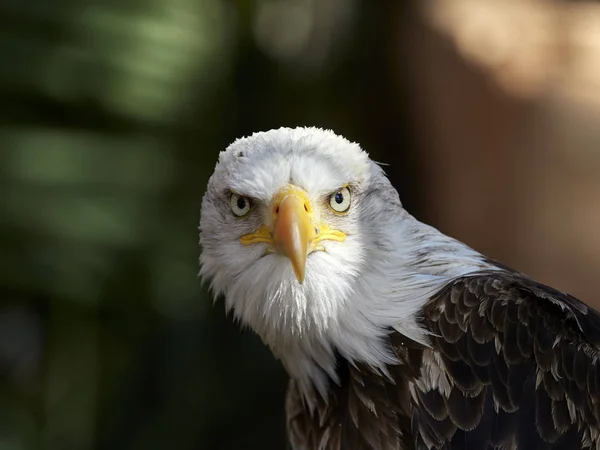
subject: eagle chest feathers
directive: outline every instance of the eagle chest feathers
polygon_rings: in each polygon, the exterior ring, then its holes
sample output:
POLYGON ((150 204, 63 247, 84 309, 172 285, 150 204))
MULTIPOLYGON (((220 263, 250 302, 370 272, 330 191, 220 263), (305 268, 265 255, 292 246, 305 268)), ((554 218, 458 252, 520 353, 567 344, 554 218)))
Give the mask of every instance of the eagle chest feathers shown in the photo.
POLYGON ((600 449, 600 315, 572 296, 541 284, 492 261, 467 246, 416 220, 404 210, 397 194, 381 169, 360 147, 331 132, 313 128, 279 129, 238 140, 222 152, 203 199, 200 224, 201 274, 216 296, 224 297, 226 309, 263 339, 291 376, 285 405, 290 449, 439 450, 600 449))

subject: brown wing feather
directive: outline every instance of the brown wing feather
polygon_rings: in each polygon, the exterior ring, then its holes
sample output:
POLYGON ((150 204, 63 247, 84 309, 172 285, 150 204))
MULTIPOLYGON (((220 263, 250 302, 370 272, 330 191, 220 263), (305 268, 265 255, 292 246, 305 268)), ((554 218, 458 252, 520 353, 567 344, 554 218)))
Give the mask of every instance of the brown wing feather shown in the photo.
POLYGON ((415 404, 412 417, 418 449, 460 449, 481 450, 500 447, 507 449, 570 449, 599 447, 600 399, 600 367, 598 362, 600 337, 600 315, 573 297, 509 272, 493 272, 458 279, 433 298, 424 310, 423 324, 435 334, 432 338, 433 348, 423 354, 420 377, 409 385, 415 404))

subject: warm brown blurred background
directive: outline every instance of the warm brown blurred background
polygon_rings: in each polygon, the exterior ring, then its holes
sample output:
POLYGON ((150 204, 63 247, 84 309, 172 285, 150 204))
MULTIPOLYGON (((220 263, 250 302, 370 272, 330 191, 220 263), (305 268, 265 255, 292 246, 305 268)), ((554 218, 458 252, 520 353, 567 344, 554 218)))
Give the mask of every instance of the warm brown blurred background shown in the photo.
POLYGON ((171 0, 0 0, 0 234, 0 450, 187 449, 284 449, 283 420, 284 372, 253 334, 240 332, 217 303, 215 307, 197 279, 197 223, 201 197, 218 152, 240 135, 281 126, 314 125, 330 128, 358 142, 387 168, 406 205, 416 216, 501 261, 600 308, 600 232, 600 36, 600 5, 591 2, 444 0, 377 2, 366 0, 265 0, 261 1, 171 0))

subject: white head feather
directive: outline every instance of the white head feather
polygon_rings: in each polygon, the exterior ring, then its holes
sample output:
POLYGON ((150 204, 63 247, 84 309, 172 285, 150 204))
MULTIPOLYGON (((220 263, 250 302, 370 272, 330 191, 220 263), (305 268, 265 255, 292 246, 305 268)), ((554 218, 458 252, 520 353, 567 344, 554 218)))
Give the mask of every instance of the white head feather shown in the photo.
POLYGON ((397 363, 385 339, 391 328, 415 341, 426 344, 427 337, 416 321, 421 308, 431 295, 454 277, 491 267, 478 253, 415 219, 404 210, 397 194, 382 170, 359 146, 329 131, 315 128, 280 128, 237 140, 221 153, 202 203, 200 227, 201 257, 201 274, 216 295, 223 294, 227 308, 243 323, 253 329, 282 361, 287 370, 307 392, 313 385, 324 395, 327 388, 327 375, 336 382, 335 351, 350 361, 361 361, 385 372, 386 365, 397 363), (268 204, 279 189, 291 183, 308 192, 317 219, 345 233, 347 237, 344 242, 322 241, 325 250, 308 254, 304 283, 298 283, 289 259, 277 253, 265 254, 267 244, 241 245, 240 238, 268 222, 268 204), (322 200, 345 185, 353 187, 350 211, 342 216, 331 213, 322 200), (252 198, 255 205, 247 217, 239 218, 232 214, 230 203, 231 191, 252 198))

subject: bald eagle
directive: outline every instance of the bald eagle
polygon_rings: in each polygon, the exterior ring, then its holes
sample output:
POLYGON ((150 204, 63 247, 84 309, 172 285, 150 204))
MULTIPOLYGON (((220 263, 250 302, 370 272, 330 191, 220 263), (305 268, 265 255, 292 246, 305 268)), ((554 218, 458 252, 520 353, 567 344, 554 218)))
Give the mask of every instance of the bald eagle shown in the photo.
POLYGON ((600 319, 597 312, 572 296, 539 283, 488 258, 412 217, 403 207, 397 193, 381 169, 359 145, 326 130, 314 128, 280 128, 237 140, 221 153, 202 201, 200 226, 201 272, 216 297, 223 296, 228 312, 259 335, 290 376, 285 405, 288 440, 291 449, 431 450, 436 449, 600 449, 600 319))

